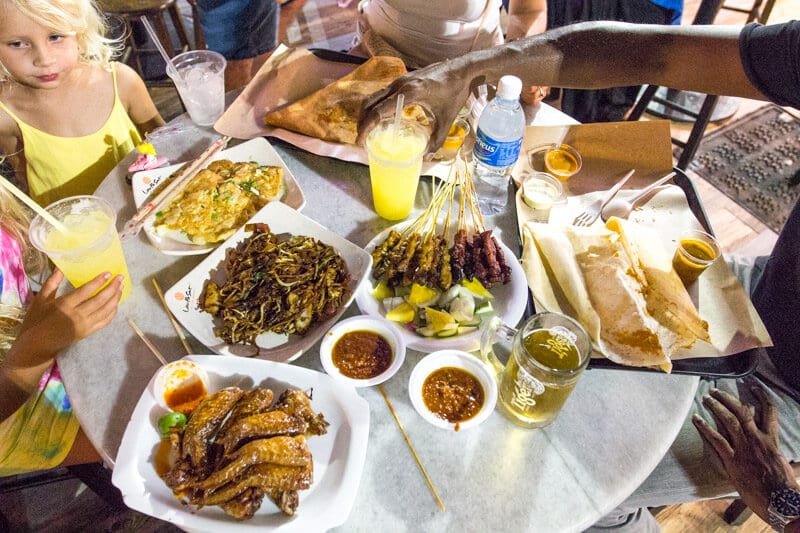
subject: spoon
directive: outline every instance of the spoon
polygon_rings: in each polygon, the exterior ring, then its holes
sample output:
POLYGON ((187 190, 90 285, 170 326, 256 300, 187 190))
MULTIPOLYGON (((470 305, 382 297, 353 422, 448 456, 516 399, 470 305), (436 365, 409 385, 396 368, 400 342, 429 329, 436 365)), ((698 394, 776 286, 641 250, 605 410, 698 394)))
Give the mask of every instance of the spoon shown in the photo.
POLYGON ((637 203, 643 198, 647 196, 656 188, 660 186, 675 176, 676 172, 671 172, 643 189, 635 196, 629 199, 622 199, 618 197, 614 198, 605 205, 601 212, 602 220, 605 221, 612 216, 627 219, 633 210, 637 207, 637 203))

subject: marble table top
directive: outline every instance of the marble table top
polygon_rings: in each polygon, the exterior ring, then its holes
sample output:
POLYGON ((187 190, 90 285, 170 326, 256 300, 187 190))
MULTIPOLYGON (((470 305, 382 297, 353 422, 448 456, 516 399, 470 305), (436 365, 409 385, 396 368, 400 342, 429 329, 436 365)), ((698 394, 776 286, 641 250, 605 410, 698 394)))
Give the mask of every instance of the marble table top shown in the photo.
MULTIPOLYGON (((547 428, 534 430, 519 429, 496 411, 481 426, 457 433, 433 427, 416 414, 408 397, 407 384, 413 366, 424 354, 410 350, 399 373, 383 385, 447 509, 440 511, 377 388, 357 389, 370 406, 370 429, 365 466, 354 505, 341 531, 388 529, 393 531, 494 530, 577 531, 588 526, 623 501, 654 469, 679 431, 699 381, 696 377, 630 371, 588 368, 558 419, 547 428)), ((155 276, 164 291, 202 260, 203 256, 169 256, 158 252, 142 234, 123 245, 132 280, 132 293, 107 329, 70 347, 57 358, 71 401, 85 433, 112 466, 126 425, 145 386, 160 365, 126 321, 132 318, 169 361, 186 354, 164 311, 150 279, 155 276)), ((373 211, 367 166, 325 158, 276 142, 275 147, 303 189, 307 202, 303 213, 361 247, 392 223, 379 218, 373 211)), ((183 116, 169 124, 184 134, 156 150, 176 162, 197 156, 217 136, 212 130, 196 128, 183 116)), ((126 168, 135 156, 131 154, 105 179, 96 194, 109 200, 118 211, 118 228, 135 213, 130 186, 125 181, 126 168)), ((512 249, 518 249, 515 214, 511 207, 509 212, 487 218, 487 226, 512 249)), ((569 123, 570 118, 545 105, 534 123, 569 123)), ((321 371, 317 344, 292 363, 321 371)), ((423 180, 414 210, 420 211, 430 199, 431 181, 423 180)), ((211 352, 189 337, 194 354, 211 352)), ((359 314, 354 302, 342 318, 359 314)))

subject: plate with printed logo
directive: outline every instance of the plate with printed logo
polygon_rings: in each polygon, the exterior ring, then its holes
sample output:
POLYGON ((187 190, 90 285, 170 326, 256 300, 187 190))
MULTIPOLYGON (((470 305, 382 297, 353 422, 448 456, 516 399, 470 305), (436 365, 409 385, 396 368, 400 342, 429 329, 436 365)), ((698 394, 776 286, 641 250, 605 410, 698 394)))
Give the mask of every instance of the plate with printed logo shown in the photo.
MULTIPOLYGON (((282 168, 280 191, 277 199, 293 209, 300 210, 305 206, 305 198, 298 183, 280 156, 266 139, 258 137, 221 151, 211 158, 211 161, 228 160, 235 163, 246 162, 254 162, 261 166, 273 166, 282 168)), ((195 255, 208 253, 219 245, 219 242, 199 244, 191 241, 184 232, 177 230, 166 230, 154 227, 154 217, 150 216, 146 221, 143 230, 154 247, 163 253, 170 255, 195 255)), ((136 172, 132 177, 132 188, 135 204, 138 210, 149 198, 160 191, 159 187, 185 164, 181 163, 151 170, 136 172)), ((209 216, 216 217, 220 214, 214 213, 209 216)))

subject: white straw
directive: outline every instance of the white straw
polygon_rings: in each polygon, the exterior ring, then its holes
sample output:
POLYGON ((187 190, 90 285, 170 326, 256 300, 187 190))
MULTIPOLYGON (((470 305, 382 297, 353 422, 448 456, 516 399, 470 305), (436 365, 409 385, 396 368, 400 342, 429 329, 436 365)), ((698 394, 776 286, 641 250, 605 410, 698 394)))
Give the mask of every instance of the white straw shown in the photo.
POLYGON ((68 233, 68 229, 64 225, 38 204, 11 183, 5 178, 0 176, 0 185, 1 185, 48 222, 58 231, 62 233, 68 233))
POLYGON ((404 96, 401 92, 397 98, 395 115, 394 120, 395 133, 400 125, 400 122, 403 114, 404 102, 404 96))
POLYGON ((146 16, 142 15, 140 19, 152 40, 168 66, 182 83, 183 79, 169 56, 163 46, 155 31, 146 16))

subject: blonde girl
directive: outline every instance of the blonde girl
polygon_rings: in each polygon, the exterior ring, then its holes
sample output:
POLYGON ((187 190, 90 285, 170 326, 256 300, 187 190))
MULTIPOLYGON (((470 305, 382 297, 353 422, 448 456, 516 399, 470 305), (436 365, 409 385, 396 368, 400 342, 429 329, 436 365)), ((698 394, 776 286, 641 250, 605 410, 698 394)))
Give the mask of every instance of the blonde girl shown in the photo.
POLYGON ((56 354, 74 342, 104 328, 115 316, 122 290, 122 277, 118 276, 107 286, 92 296, 110 277, 110 273, 104 273, 80 288, 60 296, 55 295, 64 275, 57 270, 45 280, 38 294, 33 295, 28 280, 30 276, 42 276, 47 268, 47 260, 28 242, 27 233, 30 215, 26 208, 0 186, 0 477, 58 466, 98 461, 99 457, 83 434, 73 413, 54 360, 56 354))
POLYGON ((116 163, 135 148, 144 134, 164 123, 153 103, 141 78, 128 66, 110 61, 120 45, 106 37, 105 21, 92 0, 0 0, 0 153, 8 156, 19 182, 27 184, 29 194, 43 206, 71 195, 92 194, 116 163))

